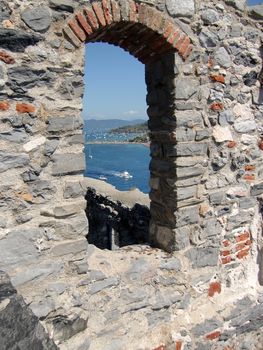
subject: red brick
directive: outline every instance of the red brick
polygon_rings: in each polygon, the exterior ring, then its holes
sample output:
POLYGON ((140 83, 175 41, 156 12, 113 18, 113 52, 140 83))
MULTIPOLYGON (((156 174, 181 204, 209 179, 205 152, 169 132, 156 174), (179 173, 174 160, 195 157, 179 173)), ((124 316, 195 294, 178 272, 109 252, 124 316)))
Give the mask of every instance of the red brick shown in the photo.
POLYGON ((259 148, 262 150, 263 150, 263 139, 261 139, 258 143, 259 148))
POLYGON ((237 257, 238 259, 242 259, 248 255, 249 253, 250 247, 249 247, 245 249, 240 251, 237 253, 237 257))
POLYGON ((182 43, 179 49, 178 50, 181 55, 184 55, 186 50, 187 50, 187 49, 191 42, 190 43, 190 39, 187 35, 186 37, 182 43))
POLYGON ((229 141, 227 146, 229 147, 227 148, 232 148, 236 147, 237 143, 236 141, 229 141))
POLYGON ((239 243, 241 244, 237 244, 235 248, 236 252, 240 251, 246 248, 247 247, 245 243, 239 243))
POLYGON ((111 5, 109 0, 102 0, 102 7, 104 14, 104 16, 108 25, 109 25, 113 22, 111 10, 111 5))
POLYGON ((210 340, 214 340, 220 337, 221 333, 220 331, 216 331, 211 333, 207 335, 206 334, 206 339, 210 340))
POLYGON ((231 244, 229 240, 224 240, 223 243, 224 247, 227 247, 231 245, 229 244, 231 244))
POLYGON ((180 49, 183 44, 185 41, 186 39, 187 41, 187 36, 183 33, 181 33, 180 37, 176 37, 176 38, 173 44, 174 48, 176 48, 180 53, 180 49))
POLYGON ((245 167, 245 171, 252 171, 256 169, 256 166, 254 165, 246 165, 245 167))
POLYGON ((210 109, 214 111, 220 111, 224 109, 224 107, 223 103, 219 102, 215 102, 210 105, 210 109))
POLYGON ((99 28, 99 24, 97 20, 96 16, 92 8, 88 7, 86 7, 85 9, 84 7, 84 12, 87 18, 88 22, 93 29, 95 30, 99 28))
POLYGON ((78 38, 83 42, 86 40, 86 35, 85 33, 80 27, 75 19, 72 19, 68 21, 68 24, 69 26, 78 38))
POLYGON ((0 60, 7 64, 14 64, 15 62, 15 60, 11 55, 4 51, 0 51, 0 60))
POLYGON ((224 257, 231 255, 231 251, 229 250, 224 250, 226 251, 222 251, 221 250, 220 255, 224 257))
POLYGON ((111 0, 112 11, 113 21, 115 22, 119 22, 121 18, 120 12, 120 8, 118 2, 114 1, 116 0, 111 0))
POLYGON ((222 75, 212 75, 210 76, 213 81, 218 82, 224 84, 225 84, 225 77, 222 75))
POLYGON ((171 34, 175 29, 174 25, 173 24, 173 23, 167 20, 166 20, 164 25, 163 36, 166 39, 168 39, 171 34))
POLYGON ((16 106, 16 111, 20 113, 33 113, 37 110, 36 109, 33 105, 25 103, 17 103, 16 106))
POLYGON ((82 13, 77 13, 76 16, 77 19, 84 31, 89 35, 90 35, 94 32, 93 31, 92 27, 88 24, 87 20, 82 13))
POLYGON ((243 178, 247 181, 254 181, 255 179, 255 175, 253 174, 245 174, 243 178))
POLYGON ((174 44, 175 40, 176 40, 180 37, 181 31, 178 29, 176 29, 176 30, 172 32, 167 40, 168 43, 172 45, 174 44))
POLYGON ((106 22, 102 8, 100 3, 96 2, 93 2, 92 5, 92 7, 100 25, 101 26, 106 26, 106 22))
POLYGON ((250 240, 250 233, 246 231, 236 237, 236 239, 235 239, 237 243, 248 240, 249 238, 250 240))
POLYGON ((220 294, 221 292, 221 283, 219 282, 212 282, 209 287, 208 294, 209 297, 213 297, 215 293, 216 293, 220 294))
POLYGON ((208 68, 212 68, 214 66, 214 62, 212 58, 210 56, 208 59, 208 63, 207 64, 208 68))
POLYGON ((139 18, 139 22, 146 25, 147 23, 147 8, 145 4, 140 4, 138 10, 139 18))
POLYGON ((176 341, 175 346, 175 350, 182 350, 182 341, 176 341))
POLYGON ((132 0, 130 0, 129 3, 129 7, 130 21, 133 22, 138 22, 138 16, 137 7, 134 1, 132 0))
POLYGON ((184 54, 182 54, 183 59, 187 59, 189 57, 193 50, 193 46, 191 43, 185 51, 184 54))
POLYGON ((166 346, 164 345, 160 345, 160 346, 152 350, 166 350, 166 346))
POLYGON ((221 258, 221 263, 224 265, 230 263, 232 260, 231 256, 229 256, 221 258))
POLYGON ((10 108, 10 104, 6 101, 0 101, 0 109, 1 111, 5 111, 9 109, 10 108))

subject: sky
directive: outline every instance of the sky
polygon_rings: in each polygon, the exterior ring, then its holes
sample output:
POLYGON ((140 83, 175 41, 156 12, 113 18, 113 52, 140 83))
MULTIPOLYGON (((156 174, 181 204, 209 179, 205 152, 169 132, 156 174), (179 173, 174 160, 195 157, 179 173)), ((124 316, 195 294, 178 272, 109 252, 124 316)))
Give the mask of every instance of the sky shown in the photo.
MULTIPOLYGON (((144 71, 144 65, 128 53, 118 47, 104 43, 90 43, 86 45, 85 62, 85 92, 83 102, 83 117, 86 119, 123 119, 127 120, 147 118, 146 109, 147 109, 146 100, 146 89, 144 71)), ((249 5, 263 4, 263 0, 248 0, 249 5)))

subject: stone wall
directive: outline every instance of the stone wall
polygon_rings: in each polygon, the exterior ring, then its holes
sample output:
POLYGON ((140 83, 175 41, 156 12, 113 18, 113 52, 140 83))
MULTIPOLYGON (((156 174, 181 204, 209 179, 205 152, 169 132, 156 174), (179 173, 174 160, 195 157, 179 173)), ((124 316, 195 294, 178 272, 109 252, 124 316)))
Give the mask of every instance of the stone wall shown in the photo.
MULTIPOLYGON (((138 331, 139 327, 136 321, 132 332, 124 326, 123 342, 132 335, 137 341, 121 348, 134 349, 152 349, 163 341, 168 348, 187 349, 238 349, 246 343, 259 350, 262 300, 260 294, 263 276, 262 237, 262 143, 262 7, 246 8, 245 0, 206 1, 192 0, 136 1, 114 0, 97 2, 62 0, 24 1, 16 0, 8 1, 2 0, 0 6, 0 268, 9 273, 14 284, 62 348, 72 348, 75 338, 86 330, 89 313, 93 313, 92 305, 81 308, 78 292, 92 287, 93 278, 75 289, 79 277, 75 271, 91 274, 86 265, 89 255, 85 255, 88 224, 86 213, 86 185, 82 175, 85 165, 83 153, 81 112, 83 91, 84 42, 105 41, 123 47, 145 64, 151 149, 150 237, 152 245, 160 247, 173 254, 179 262, 180 278, 176 279, 175 270, 168 270, 174 279, 171 286, 190 298, 183 310, 174 302, 163 305, 154 322, 150 315, 156 315, 155 293, 150 287, 143 300, 154 299, 139 316, 129 311, 151 330, 148 340, 138 331), (57 278, 68 282, 70 292, 60 285, 53 286, 57 278), (163 331, 156 335, 161 324, 163 331), (81 259, 84 265, 78 266, 81 259)), ((104 287, 96 291, 98 307, 103 308, 111 292, 126 284, 124 275, 116 280, 113 273, 118 270, 118 265, 108 273, 104 287), (112 288, 100 305, 100 297, 107 288, 112 288)), ((96 325, 101 324, 97 318, 92 318, 90 329, 91 349, 103 349, 93 340, 101 334, 96 325)), ((152 285, 164 283, 163 296, 167 293, 166 275, 156 282, 152 273, 147 281, 152 285)), ((153 260, 144 271, 159 271, 153 269, 153 260)), ((164 254, 153 250, 156 261, 164 254)), ((116 338, 120 329, 108 331, 116 338)), ((143 264, 134 268, 138 276, 143 264)), ((147 255, 149 251, 140 251, 138 255, 147 255)), ((100 277, 95 274, 95 280, 100 283, 100 277)), ((168 261, 173 255, 164 255, 168 261)), ((123 315, 123 325, 128 322, 123 315)))

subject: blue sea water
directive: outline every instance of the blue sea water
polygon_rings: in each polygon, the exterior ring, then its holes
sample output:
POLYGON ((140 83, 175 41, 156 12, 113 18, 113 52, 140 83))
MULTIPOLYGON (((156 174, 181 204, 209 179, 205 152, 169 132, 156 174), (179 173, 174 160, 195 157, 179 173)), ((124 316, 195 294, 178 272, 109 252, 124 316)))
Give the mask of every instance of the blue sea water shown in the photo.
POLYGON ((150 153, 149 148, 141 144, 91 144, 87 143, 85 146, 86 164, 86 169, 85 176, 98 179, 102 176, 104 176, 108 179, 106 181, 114 186, 118 189, 124 191, 135 187, 140 189, 143 193, 149 193, 149 171, 150 153), (126 179, 122 176, 126 170, 133 178, 126 179))

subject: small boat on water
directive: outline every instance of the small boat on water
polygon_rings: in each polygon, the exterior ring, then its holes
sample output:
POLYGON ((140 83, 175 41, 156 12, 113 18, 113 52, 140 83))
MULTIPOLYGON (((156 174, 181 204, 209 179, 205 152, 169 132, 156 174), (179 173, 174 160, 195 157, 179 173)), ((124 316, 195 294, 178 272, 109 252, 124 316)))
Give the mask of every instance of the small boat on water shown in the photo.
POLYGON ((119 176, 125 179, 131 179, 133 176, 131 174, 130 175, 128 171, 124 171, 122 174, 121 172, 119 176))
POLYGON ((100 175, 99 178, 100 180, 107 181, 107 177, 103 175, 100 175))
POLYGON ((91 148, 89 146, 89 150, 88 157, 90 159, 94 158, 93 157, 91 153, 91 148))

